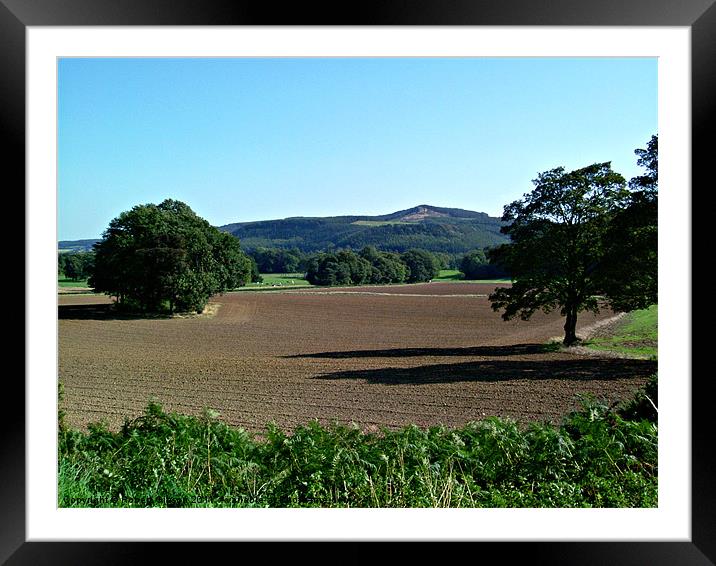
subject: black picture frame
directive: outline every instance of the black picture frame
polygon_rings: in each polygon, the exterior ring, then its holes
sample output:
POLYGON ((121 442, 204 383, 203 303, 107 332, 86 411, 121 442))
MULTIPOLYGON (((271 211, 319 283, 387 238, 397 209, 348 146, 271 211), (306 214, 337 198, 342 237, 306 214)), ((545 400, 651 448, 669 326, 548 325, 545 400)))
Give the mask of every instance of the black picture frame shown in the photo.
MULTIPOLYGON (((25 33, 28 26, 297 25, 354 25, 667 26, 685 26, 691 29, 692 127, 692 186, 706 182, 709 145, 706 138, 714 129, 714 88, 716 81, 716 7, 713 0, 614 0, 591 2, 584 0, 555 0, 547 3, 530 0, 468 0, 364 1, 356 4, 334 3, 330 5, 295 3, 276 6, 272 3, 219 0, 192 2, 188 0, 0 0, 0 97, 0 121, 4 147, 5 173, 13 172, 9 191, 19 195, 25 184, 25 33)), ((712 403, 708 387, 708 373, 668 377, 691 381, 692 401, 692 537, 690 542, 550 542, 460 543, 483 546, 451 549, 442 557, 468 555, 470 559, 489 558, 494 550, 502 560, 554 564, 714 564, 716 560, 716 501, 715 495, 716 462, 708 419, 712 403)), ((0 560, 7 564, 133 564, 151 560, 151 554, 161 554, 164 561, 192 562, 199 555, 203 563, 212 555, 237 552, 224 546, 238 544, 106 542, 26 542, 25 531, 25 427, 24 384, 9 371, 5 385, 6 408, 0 453, 0 507, 3 516, 0 531, 0 560)), ((376 559, 376 543, 348 541, 341 543, 271 543, 271 563, 285 556, 293 560, 305 555, 317 560, 363 562, 376 559)), ((398 552, 427 554, 422 543, 413 543, 408 550, 403 544, 398 552)), ((248 550, 242 550, 233 559, 248 559, 248 550)), ((262 546, 266 543, 242 543, 262 546)))

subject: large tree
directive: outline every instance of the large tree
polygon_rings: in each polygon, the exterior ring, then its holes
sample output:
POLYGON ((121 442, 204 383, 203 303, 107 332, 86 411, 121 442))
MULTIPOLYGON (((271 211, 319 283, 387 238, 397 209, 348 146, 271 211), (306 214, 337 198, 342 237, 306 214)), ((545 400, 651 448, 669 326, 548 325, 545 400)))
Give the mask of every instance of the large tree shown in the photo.
POLYGON ((598 312, 599 306, 597 295, 603 288, 599 269, 604 256, 605 236, 615 215, 627 205, 629 195, 624 178, 612 170, 610 161, 567 172, 563 166, 539 174, 533 182, 533 191, 505 207, 502 219, 507 224, 500 230, 511 237, 511 243, 502 245, 489 251, 490 260, 511 274, 514 284, 509 288, 498 288, 489 297, 493 310, 504 309, 503 319, 508 320, 517 316, 524 320, 528 319, 538 310, 549 312, 558 308, 565 318, 564 331, 564 345, 572 345, 577 341, 576 326, 578 313, 586 310, 598 312))
POLYGON ((111 221, 102 238, 95 246, 95 268, 89 283, 96 291, 116 296, 118 305, 148 311, 202 311, 211 296, 245 284, 251 277, 251 262, 242 251, 236 238, 218 230, 194 213, 189 206, 179 201, 168 199, 158 205, 150 204, 136 206, 111 221))

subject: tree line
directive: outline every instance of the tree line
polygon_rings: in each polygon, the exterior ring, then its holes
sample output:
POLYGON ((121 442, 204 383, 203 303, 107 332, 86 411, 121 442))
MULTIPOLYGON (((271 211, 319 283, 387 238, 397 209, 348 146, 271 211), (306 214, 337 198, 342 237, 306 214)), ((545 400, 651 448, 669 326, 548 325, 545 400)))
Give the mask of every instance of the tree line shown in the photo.
MULTIPOLYGON (((506 275, 499 267, 490 264, 485 251, 480 249, 461 255, 415 249, 402 253, 380 251, 374 246, 366 246, 358 252, 348 249, 330 252, 304 253, 298 249, 260 248, 245 251, 251 265, 250 282, 259 282, 263 280, 260 274, 285 273, 303 273, 309 282, 315 285, 382 284, 429 281, 444 269, 458 269, 466 279, 484 279, 502 277, 506 275)), ((93 274, 95 251, 58 254, 59 274, 74 280, 88 279, 93 274)))
POLYGON ((358 253, 348 250, 342 250, 334 253, 328 252, 320 253, 309 262, 306 278, 312 285, 341 285, 382 284, 429 281, 439 273, 440 265, 436 257, 425 250, 410 250, 402 254, 378 251, 374 246, 366 246, 358 253))
MULTIPOLYGON (((306 278, 312 285, 344 285, 414 283, 432 281, 441 270, 449 267, 445 254, 436 254, 423 249, 412 249, 402 253, 382 251, 373 246, 366 246, 357 253, 349 249, 336 252, 325 252, 317 254, 308 261, 306 278)), ((491 264, 484 250, 479 249, 464 255, 458 265, 460 270, 466 279, 480 279, 505 277, 506 273, 500 266, 491 264)))
MULTIPOLYGON (((342 252, 348 251, 370 261, 377 262, 376 268, 380 271, 385 270, 381 265, 382 261, 375 260, 375 255, 378 250, 382 253, 393 253, 384 260, 391 264, 391 258, 403 256, 401 254, 385 248, 371 245, 357 251, 349 247, 342 249, 327 249, 320 252, 304 252, 297 248, 290 249, 261 247, 245 249, 246 253, 254 260, 259 273, 306 273, 310 268, 315 271, 315 264, 322 255, 330 254, 336 256, 342 252)), ((500 277, 504 277, 505 273, 498 266, 490 264, 487 255, 488 248, 471 250, 467 253, 456 254, 444 252, 434 252, 420 248, 411 248, 422 250, 430 254, 440 270, 453 269, 461 271, 467 279, 474 279, 500 277)), ((380 282, 404 282, 399 277, 383 276, 380 282)))

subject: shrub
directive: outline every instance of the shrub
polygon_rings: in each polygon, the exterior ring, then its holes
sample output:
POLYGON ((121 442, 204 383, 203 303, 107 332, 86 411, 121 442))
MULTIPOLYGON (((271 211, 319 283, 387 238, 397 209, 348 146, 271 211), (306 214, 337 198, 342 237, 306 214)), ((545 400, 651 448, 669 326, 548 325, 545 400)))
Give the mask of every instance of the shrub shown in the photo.
POLYGON ((457 428, 411 426, 369 434, 355 427, 335 423, 325 426, 313 421, 288 434, 274 424, 268 424, 263 440, 221 422, 216 412, 207 410, 200 418, 164 412, 158 404, 150 402, 144 415, 126 423, 115 433, 102 424, 91 424, 86 434, 60 426, 58 482, 60 506, 109 507, 467 507, 649 507, 658 504, 657 425, 645 419, 631 420, 594 398, 583 398, 581 409, 569 415, 561 426, 535 422, 524 429, 508 419, 490 418, 457 428))

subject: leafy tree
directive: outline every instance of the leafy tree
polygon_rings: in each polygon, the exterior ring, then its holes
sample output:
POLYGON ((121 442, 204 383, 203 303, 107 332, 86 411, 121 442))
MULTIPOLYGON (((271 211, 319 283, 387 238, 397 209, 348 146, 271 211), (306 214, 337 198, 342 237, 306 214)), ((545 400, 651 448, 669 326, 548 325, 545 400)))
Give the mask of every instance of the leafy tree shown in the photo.
POLYGON ((335 285, 344 285, 350 283, 350 271, 348 267, 340 263, 334 253, 321 253, 309 262, 306 277, 307 281, 314 285, 330 286, 335 285))
POLYGON ((464 255, 461 261, 459 270, 464 274, 466 279, 477 279, 483 276, 484 269, 488 264, 488 260, 485 254, 482 250, 476 250, 464 255))
POLYGON ((631 179, 628 186, 632 191, 626 208, 615 215, 605 240, 606 247, 601 269, 603 280, 603 291, 613 309, 627 311, 645 308, 658 302, 658 266, 657 262, 658 240, 658 137, 654 134, 648 143, 646 149, 636 149, 637 164, 647 169, 645 174, 631 179))
POLYGON ((251 264, 251 283, 258 283, 263 282, 263 278, 260 273, 258 267, 257 263, 253 257, 249 256, 251 264))
POLYGON ((81 261, 77 256, 77 254, 64 254, 63 259, 63 271, 66 278, 73 280, 79 280, 81 277, 82 268, 81 261))
POLYGON ((312 285, 355 285, 367 282, 371 275, 372 266, 368 261, 349 250, 343 250, 333 253, 329 252, 320 254, 309 262, 306 278, 312 285))
POLYGON ((116 296, 118 305, 128 308, 138 308, 145 311, 176 310, 195 310, 201 312, 211 296, 245 284, 251 278, 251 261, 241 250, 237 239, 229 234, 219 231, 194 213, 189 206, 179 201, 168 199, 157 205, 151 204, 139 205, 113 219, 99 242, 95 244, 95 269, 88 283, 97 291, 116 296))
POLYGON ((400 255, 401 259, 406 265, 408 270, 407 282, 412 283, 417 282, 430 281, 439 274, 439 265, 437 260, 431 253, 421 249, 412 249, 400 255))
POLYGON ((348 250, 341 250, 336 255, 338 262, 347 266, 350 280, 348 284, 358 285, 366 282, 369 280, 371 273, 371 264, 352 251, 348 250))
POLYGON ((80 252, 76 255, 80 258, 81 267, 80 278, 85 279, 90 277, 94 270, 94 266, 95 256, 94 252, 80 252))
POLYGON ((250 258, 242 251, 238 240, 230 234, 216 230, 207 230, 209 234, 209 242, 213 255, 208 258, 215 270, 215 274, 218 278, 218 293, 246 285, 251 279, 252 263, 250 258))
POLYGON ((491 264, 485 251, 481 250, 475 250, 464 255, 459 265, 459 269, 464 275, 466 279, 487 279, 501 277, 505 277, 505 272, 496 265, 491 264))
POLYGON ((445 269, 449 269, 452 262, 452 258, 451 254, 443 252, 436 252, 431 252, 435 259, 439 270, 445 269))
POLYGON ((259 247, 247 253, 253 257, 257 264, 259 272, 264 273, 291 273, 299 271, 303 254, 297 249, 288 250, 277 248, 271 248, 259 247))
POLYGON ((58 268, 60 273, 66 277, 75 281, 88 278, 92 273, 94 265, 94 253, 90 252, 75 252, 71 253, 66 253, 58 254, 58 268))
POLYGON ((374 246, 365 246, 358 255, 370 263, 371 267, 371 271, 369 279, 369 283, 380 284, 400 283, 404 281, 407 275, 407 267, 401 260, 399 255, 395 253, 378 251, 374 246))
POLYGON ((505 206, 502 220, 508 224, 500 230, 511 237, 511 242, 489 250, 490 259, 511 274, 513 281, 512 288, 498 288, 489 297, 493 310, 505 309, 502 316, 505 321, 517 317, 527 321, 538 309, 548 313, 557 308, 566 319, 564 326, 564 345, 572 345, 577 341, 576 326, 578 313, 585 310, 598 312, 599 304, 596 296, 603 288, 599 270, 604 254, 604 241, 614 216, 627 205, 629 195, 624 178, 612 170, 610 162, 595 164, 569 172, 560 167, 542 173, 533 181, 535 188, 521 199, 505 206))

